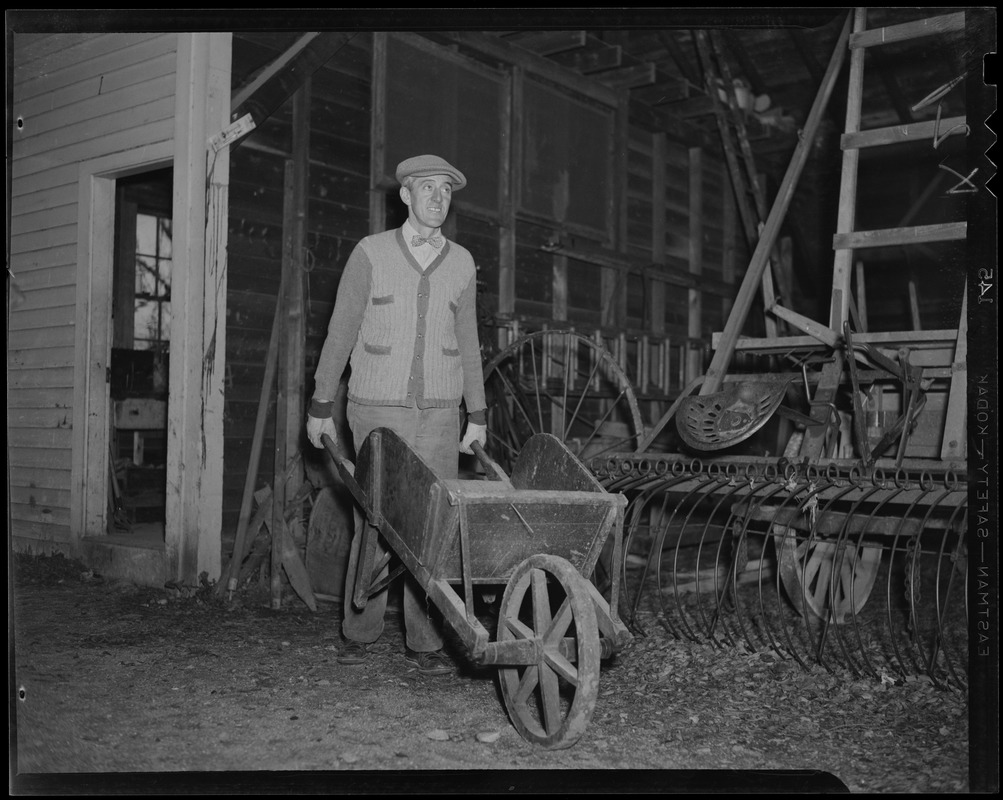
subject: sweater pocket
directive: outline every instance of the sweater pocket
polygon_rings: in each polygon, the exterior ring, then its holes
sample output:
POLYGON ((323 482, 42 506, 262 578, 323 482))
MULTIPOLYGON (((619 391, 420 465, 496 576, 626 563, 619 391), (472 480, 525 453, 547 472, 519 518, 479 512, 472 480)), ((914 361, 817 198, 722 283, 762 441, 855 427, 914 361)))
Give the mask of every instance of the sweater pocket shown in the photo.
POLYGON ((451 357, 460 357, 460 350, 457 348, 443 347, 442 350, 443 355, 451 357))

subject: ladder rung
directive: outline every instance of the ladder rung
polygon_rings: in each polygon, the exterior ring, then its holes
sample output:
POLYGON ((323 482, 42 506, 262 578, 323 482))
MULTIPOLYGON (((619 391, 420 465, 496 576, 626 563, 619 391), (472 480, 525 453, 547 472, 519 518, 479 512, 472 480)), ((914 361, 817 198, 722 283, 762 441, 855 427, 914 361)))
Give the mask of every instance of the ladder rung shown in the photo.
POLYGON ((945 136, 956 129, 966 125, 966 116, 960 116, 936 121, 929 121, 893 126, 843 134, 841 138, 841 148, 845 150, 887 145, 910 141, 927 140, 945 136))
POLYGON ((965 24, 965 12, 959 12, 880 28, 871 29, 852 34, 849 41, 849 49, 862 48, 899 42, 929 36, 964 30, 965 24))
POLYGON ((967 222, 953 222, 921 226, 843 233, 834 234, 833 250, 868 248, 927 243, 965 239, 967 234, 967 222))

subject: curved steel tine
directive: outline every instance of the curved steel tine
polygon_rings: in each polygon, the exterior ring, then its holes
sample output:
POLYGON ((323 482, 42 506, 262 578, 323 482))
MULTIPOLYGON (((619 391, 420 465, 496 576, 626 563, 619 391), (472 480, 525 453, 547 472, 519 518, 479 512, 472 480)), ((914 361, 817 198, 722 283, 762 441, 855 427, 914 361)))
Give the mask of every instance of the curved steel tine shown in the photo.
MULTIPOLYGON (((964 507, 959 504, 955 508, 945 527, 945 532, 942 542, 942 548, 938 562, 937 598, 938 602, 938 628, 944 642, 944 617, 950 609, 951 589, 955 580, 955 575, 958 571, 956 554, 960 554, 965 545, 965 533, 967 526, 967 513, 962 513, 964 507), (943 547, 947 542, 950 535, 955 529, 957 534, 957 542, 955 549, 947 560, 950 572, 944 594, 942 606, 939 593, 940 587, 939 571, 945 562, 943 547), (956 519, 960 513, 962 517, 961 522, 955 527, 956 519)), ((953 659, 946 646, 943 649, 947 670, 954 679, 958 688, 968 690, 968 681, 959 674, 954 667, 953 659)), ((967 594, 963 587, 965 620, 966 624, 959 627, 963 630, 968 631, 967 594)), ((967 636, 964 646, 958 648, 966 657, 968 652, 967 636)), ((967 580, 967 568, 963 573, 967 580)))
MULTIPOLYGON (((895 556, 898 551, 898 544, 902 534, 902 529, 916 504, 918 497, 911 501, 906 510, 899 519, 895 527, 890 554, 887 602, 887 609, 890 640, 902 679, 911 674, 896 641, 897 633, 893 619, 892 588, 895 572, 895 556)), ((904 646, 902 650, 906 652, 914 670, 920 669, 911 646, 904 646)), ((910 602, 909 615, 909 622, 906 627, 905 636, 908 645, 909 635, 909 624, 915 622, 912 618, 913 610, 910 602)), ((903 549, 907 552, 909 545, 908 541, 903 549)))
MULTIPOLYGON (((934 625, 929 656, 926 656, 919 608, 913 608, 913 616, 916 633, 916 642, 921 662, 925 663, 927 674, 935 685, 941 685, 935 669, 935 661, 939 646, 941 620, 935 604, 934 625)), ((924 516, 919 528, 919 538, 914 554, 913 580, 910 581, 910 606, 916 606, 918 600, 915 589, 916 583, 922 576, 920 560, 923 552, 922 545, 922 534, 926 529, 931 517, 941 503, 952 493, 948 490, 944 490, 936 499, 931 502, 924 516)), ((935 575, 939 576, 939 562, 935 575)), ((935 594, 935 603, 937 599, 935 594)))

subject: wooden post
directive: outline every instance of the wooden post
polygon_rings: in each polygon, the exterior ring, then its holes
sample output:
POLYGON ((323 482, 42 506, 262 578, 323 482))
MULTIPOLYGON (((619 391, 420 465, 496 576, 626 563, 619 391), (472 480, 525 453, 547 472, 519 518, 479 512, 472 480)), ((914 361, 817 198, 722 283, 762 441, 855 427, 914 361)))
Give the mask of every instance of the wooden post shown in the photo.
POLYGON ((281 569, 291 548, 286 538, 289 534, 286 522, 294 511, 288 504, 301 488, 303 471, 300 451, 304 422, 303 374, 304 370, 305 322, 304 262, 308 197, 309 129, 310 80, 293 97, 293 157, 286 161, 284 180, 282 279, 283 305, 279 330, 279 358, 276 409, 272 534, 271 606, 274 610, 281 607, 281 569))
POLYGON ((221 553, 223 449, 223 393, 226 320, 226 246, 228 205, 229 159, 226 147, 216 152, 208 140, 228 125, 230 93, 230 34, 198 34, 179 34, 174 167, 173 214, 172 334, 169 383, 170 391, 167 436, 167 487, 165 501, 165 551, 168 576, 188 586, 197 585, 202 572, 214 581, 220 577, 221 553))
MULTIPOLYGON (((656 370, 655 382, 663 392, 667 392, 667 375, 662 372, 663 361, 661 357, 665 343, 665 316, 666 286, 660 275, 666 260, 666 181, 665 177, 666 165, 667 138, 665 133, 654 133, 652 139, 652 161, 651 165, 652 183, 652 261, 654 265, 654 274, 650 284, 649 312, 650 330, 658 343, 659 361, 656 370)), ((651 401, 649 419, 657 420, 661 412, 661 402, 651 401)))
MULTIPOLYGON (((689 272, 699 279, 703 263, 703 154, 701 149, 695 147, 689 149, 689 195, 690 199, 689 214, 689 272)), ((688 289, 688 334, 686 377, 684 382, 688 383, 701 373, 703 368, 702 352, 695 349, 691 344, 702 337, 702 292, 698 289, 688 289)))

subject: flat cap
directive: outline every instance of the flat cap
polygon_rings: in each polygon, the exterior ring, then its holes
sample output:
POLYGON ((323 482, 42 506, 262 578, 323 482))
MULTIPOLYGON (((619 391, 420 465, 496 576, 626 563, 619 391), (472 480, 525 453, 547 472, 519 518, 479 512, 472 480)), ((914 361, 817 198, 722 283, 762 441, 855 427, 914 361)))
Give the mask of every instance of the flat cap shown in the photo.
POLYGON ((407 177, 423 177, 433 175, 446 175, 450 177, 454 190, 462 189, 466 184, 466 178, 461 172, 439 156, 428 154, 410 157, 403 161, 397 166, 396 175, 398 182, 403 183, 407 177))

